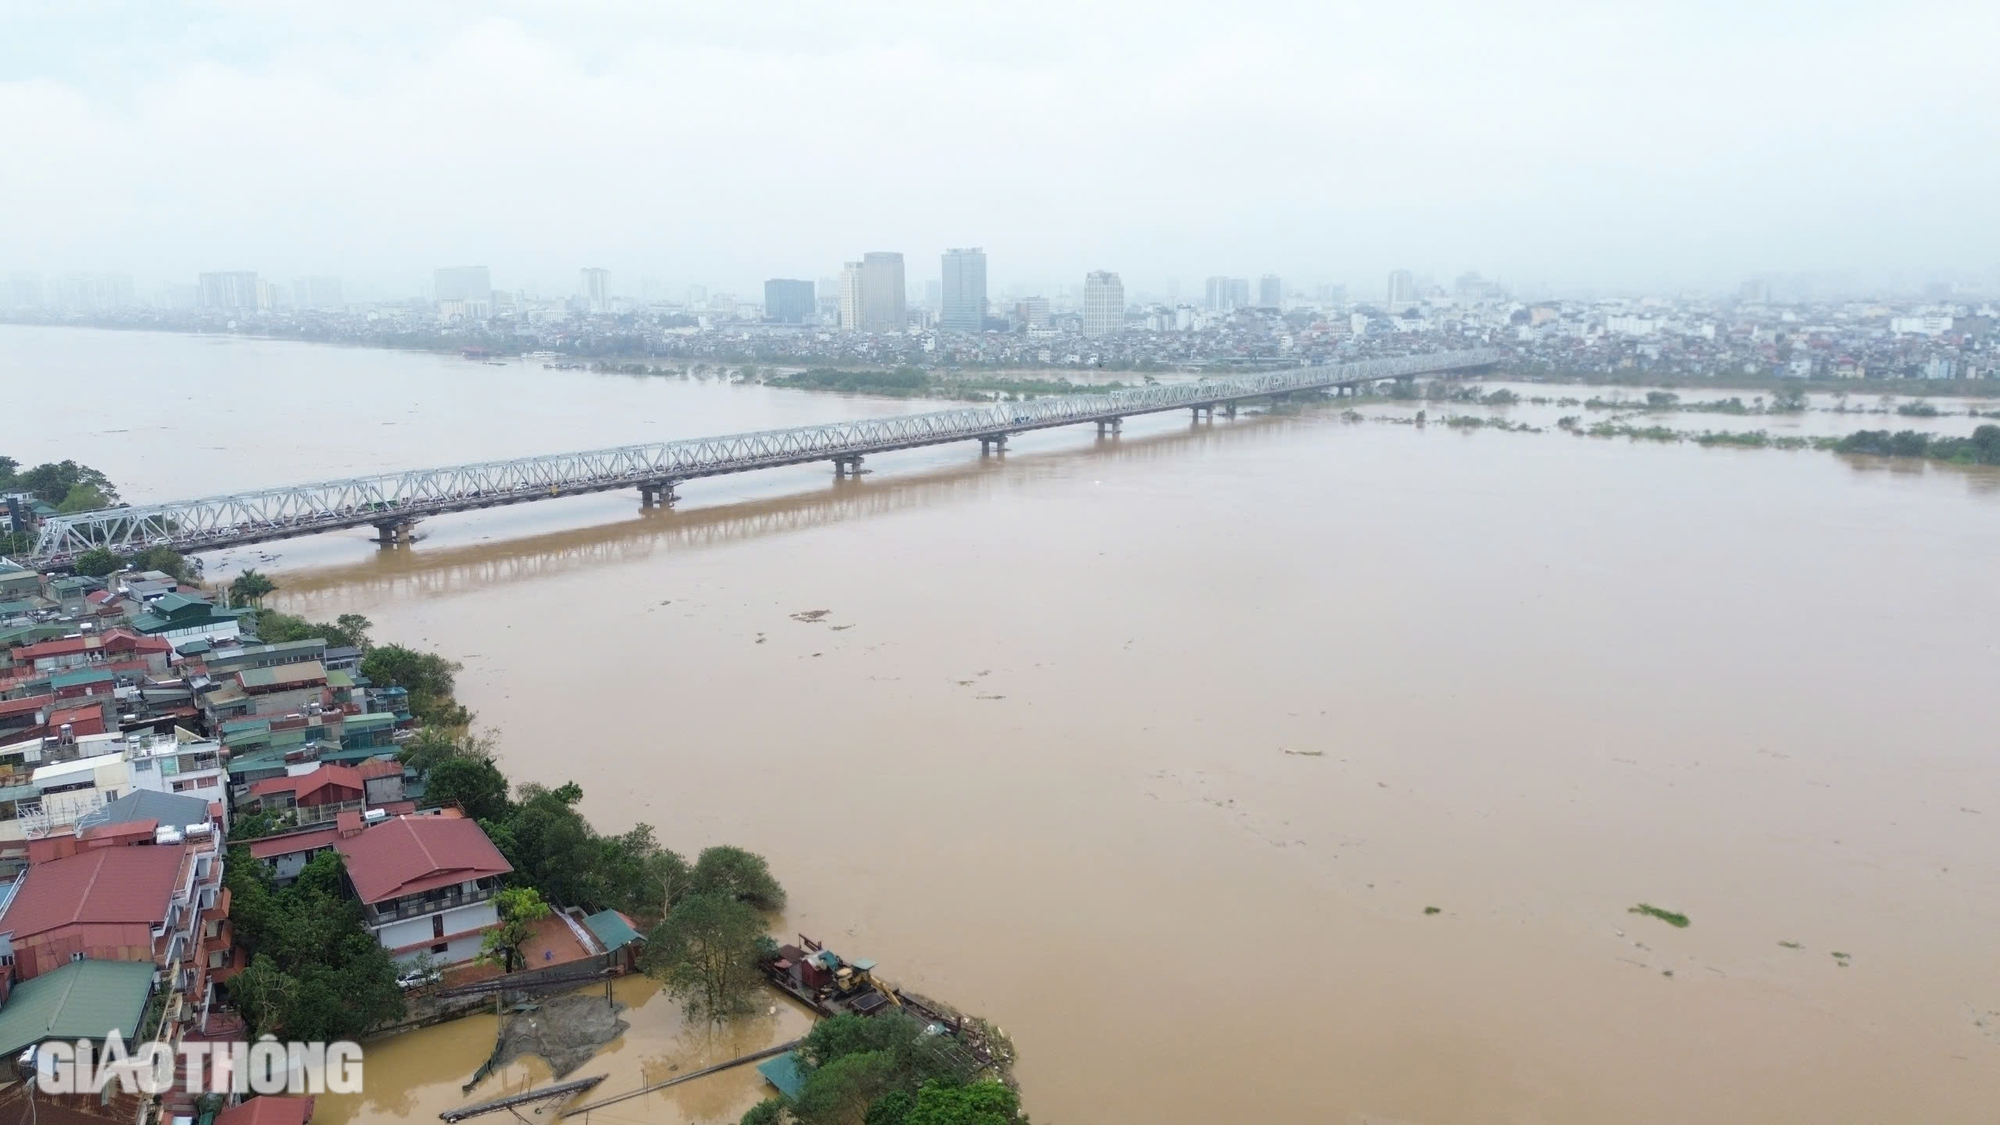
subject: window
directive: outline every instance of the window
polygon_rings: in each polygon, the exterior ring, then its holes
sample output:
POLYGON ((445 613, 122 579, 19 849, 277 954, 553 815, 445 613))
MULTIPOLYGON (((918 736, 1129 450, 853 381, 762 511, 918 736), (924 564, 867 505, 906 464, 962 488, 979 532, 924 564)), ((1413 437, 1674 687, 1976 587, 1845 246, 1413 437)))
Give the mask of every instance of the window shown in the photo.
POLYGON ((440 956, 448 954, 449 950, 449 943, 443 943, 430 946, 430 954, 440 956))
POLYGON ((71 963, 76 963, 88 959, 87 953, 79 951, 71 953, 69 959, 71 963))
POLYGON ((433 915, 433 937, 444 937, 444 927, 442 913, 433 915))

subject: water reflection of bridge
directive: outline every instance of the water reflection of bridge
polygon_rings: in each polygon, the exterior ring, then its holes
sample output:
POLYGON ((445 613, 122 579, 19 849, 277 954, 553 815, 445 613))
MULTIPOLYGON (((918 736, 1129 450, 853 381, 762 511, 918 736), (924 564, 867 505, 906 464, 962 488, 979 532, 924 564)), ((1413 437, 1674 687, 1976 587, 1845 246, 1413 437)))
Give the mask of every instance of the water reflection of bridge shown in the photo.
POLYGON ((704 508, 650 509, 624 521, 509 540, 430 550, 419 547, 380 552, 361 563, 297 571, 286 577, 280 601, 285 611, 318 617, 365 602, 435 597, 648 559, 661 551, 696 550, 975 499, 1000 489, 1019 490, 1066 476, 1077 461, 1101 459, 1132 464, 1185 454, 1190 447, 1274 439, 1295 428, 1325 421, 1325 411, 1311 408, 1303 414, 1252 414, 1229 424, 1201 423, 1159 434, 1098 440, 1081 448, 1009 455, 897 477, 839 480, 820 491, 704 508))

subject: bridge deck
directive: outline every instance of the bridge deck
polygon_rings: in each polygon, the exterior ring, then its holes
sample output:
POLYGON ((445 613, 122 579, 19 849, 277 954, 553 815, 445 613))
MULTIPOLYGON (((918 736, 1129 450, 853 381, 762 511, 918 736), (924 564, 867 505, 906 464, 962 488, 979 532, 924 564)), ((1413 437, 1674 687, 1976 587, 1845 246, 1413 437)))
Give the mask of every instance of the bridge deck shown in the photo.
POLYGON ((1011 434, 1177 409, 1200 408, 1262 397, 1477 368, 1497 362, 1497 351, 1481 349, 1292 369, 1220 380, 1155 385, 1116 392, 1057 396, 907 415, 376 475, 154 505, 124 507, 50 518, 42 524, 34 554, 23 562, 44 569, 66 567, 94 547, 125 553, 162 545, 189 554, 368 525, 391 528, 431 516, 624 488, 664 489, 680 481, 816 461, 853 462, 866 455, 953 442, 1003 438, 1011 434))

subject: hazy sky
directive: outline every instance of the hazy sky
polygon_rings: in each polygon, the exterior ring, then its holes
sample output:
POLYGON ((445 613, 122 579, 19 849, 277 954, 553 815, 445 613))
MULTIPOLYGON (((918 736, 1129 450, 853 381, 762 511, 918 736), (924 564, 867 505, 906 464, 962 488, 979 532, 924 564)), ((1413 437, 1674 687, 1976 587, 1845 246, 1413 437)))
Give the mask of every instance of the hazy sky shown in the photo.
POLYGON ((765 276, 824 277, 868 249, 903 250, 913 283, 934 275, 943 246, 985 246, 995 291, 1011 283, 1077 284, 1087 269, 1120 270, 1129 288, 1157 289, 1174 275, 1187 295, 1210 273, 1377 284, 1399 265, 1446 278, 1465 269, 1552 289, 1722 287, 1765 271, 1990 275, 2000 268, 2000 3, 1721 0, 1660 4, 1304 3, 905 2, 495 5, 344 2, 317 6, 6 4, 0 15, 0 271, 123 270, 146 282, 243 267, 281 278, 325 272, 415 293, 436 265, 486 263, 499 284, 568 291, 580 265, 607 266, 624 293, 642 277, 751 292, 765 276))

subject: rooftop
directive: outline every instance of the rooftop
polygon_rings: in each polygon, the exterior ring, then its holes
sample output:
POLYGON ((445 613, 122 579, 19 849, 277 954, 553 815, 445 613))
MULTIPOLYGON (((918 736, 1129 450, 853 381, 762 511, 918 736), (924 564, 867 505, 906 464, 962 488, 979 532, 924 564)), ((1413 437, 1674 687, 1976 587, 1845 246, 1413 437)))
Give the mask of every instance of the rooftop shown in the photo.
POLYGON ((23 880, 4 914, 0 914, 0 932, 12 933, 16 940, 72 924, 143 924, 156 927, 166 918, 185 851, 184 847, 147 845, 100 848, 30 867, 17 878, 23 880))
POLYGON ((183 827, 208 822, 210 818, 209 801, 178 794, 141 789, 109 802, 103 808, 102 824, 114 824, 151 819, 163 824, 183 827))
POLYGON ((458 817, 397 817, 336 842, 361 901, 372 904, 480 878, 507 874, 513 870, 476 822, 458 817))
POLYGON ((136 1032, 151 991, 155 969, 151 963, 85 960, 64 965, 15 987, 0 1011, 0 1057, 11 1058, 23 1049, 47 1040, 104 1039, 115 1029, 129 1041, 136 1032))

